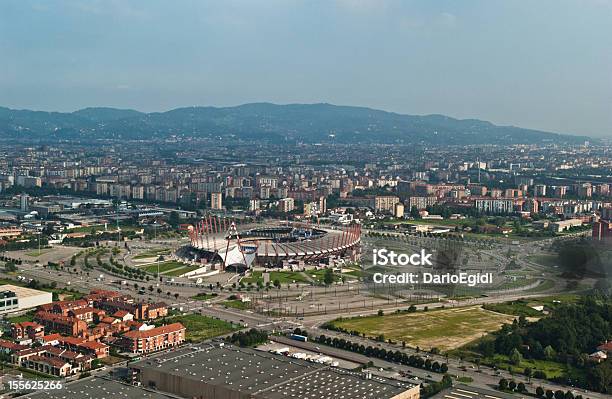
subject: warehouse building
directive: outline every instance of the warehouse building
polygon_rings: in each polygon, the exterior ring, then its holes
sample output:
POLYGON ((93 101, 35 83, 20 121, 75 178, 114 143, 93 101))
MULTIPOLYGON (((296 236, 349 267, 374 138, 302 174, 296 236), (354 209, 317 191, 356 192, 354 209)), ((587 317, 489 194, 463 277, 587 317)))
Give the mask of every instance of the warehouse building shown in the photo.
POLYGON ((12 313, 34 308, 41 305, 51 303, 52 301, 52 293, 28 288, 11 285, 0 285, 0 314, 12 313))
POLYGON ((162 399, 177 398, 176 396, 147 390, 108 379, 94 377, 94 378, 85 379, 64 385, 62 389, 52 390, 31 394, 26 396, 27 398, 40 399, 107 399, 111 398, 132 399, 162 399))
POLYGON ((408 383, 376 376, 366 372, 355 372, 260 351, 221 344, 187 348, 170 352, 154 358, 140 361, 132 365, 134 380, 144 387, 196 399, 270 399, 293 398, 338 399, 366 398, 377 399, 419 399, 419 386, 408 383))
POLYGON ((495 390, 484 389, 465 385, 464 384, 460 384, 444 390, 432 397, 432 399, 517 399, 515 395, 509 393, 505 393, 495 390))

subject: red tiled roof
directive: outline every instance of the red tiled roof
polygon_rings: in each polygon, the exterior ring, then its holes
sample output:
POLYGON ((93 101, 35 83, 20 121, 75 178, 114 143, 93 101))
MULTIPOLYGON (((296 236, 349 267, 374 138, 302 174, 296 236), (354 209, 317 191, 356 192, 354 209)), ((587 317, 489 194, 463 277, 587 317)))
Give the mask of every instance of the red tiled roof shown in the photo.
POLYGON ((85 348, 95 350, 99 349, 103 349, 107 347, 108 346, 104 344, 97 341, 89 341, 81 344, 78 346, 85 348))
POLYGON ((40 338, 43 342, 47 342, 55 340, 61 340, 62 338, 62 337, 59 333, 56 333, 52 334, 46 335, 40 338))
POLYGON ((90 307, 87 307, 83 308, 71 310, 72 313, 76 315, 79 315, 87 313, 93 312, 94 308, 90 307))
POLYGON ((35 361, 36 362, 50 365, 57 368, 62 368, 68 363, 62 360, 54 357, 44 357, 36 355, 29 357, 29 360, 35 361))
POLYGON ((18 326, 24 329, 30 327, 35 329, 43 327, 43 326, 35 322, 25 321, 17 323, 13 324, 17 327, 18 326))
POLYGON ((131 314, 130 313, 124 310, 117 310, 113 315, 113 317, 122 318, 129 314, 131 314))
POLYGON ((597 347, 597 349, 604 351, 612 351, 612 341, 610 341, 608 342, 603 344, 597 347))
POLYGON ((138 331, 136 330, 130 331, 124 334, 123 337, 134 339, 149 338, 165 334, 177 332, 186 328, 180 323, 174 323, 167 325, 163 326, 144 331, 138 331))
POLYGON ((78 320, 76 318, 61 315, 42 311, 40 311, 35 314, 35 318, 41 320, 51 321, 56 323, 65 324, 71 324, 78 320))
POLYGON ((79 345, 86 341, 82 338, 70 337, 62 337, 58 340, 61 342, 70 345, 79 345))
POLYGON ((0 339, 0 348, 4 348, 9 350, 12 351, 17 351, 28 348, 27 347, 27 346, 17 344, 11 341, 0 339))

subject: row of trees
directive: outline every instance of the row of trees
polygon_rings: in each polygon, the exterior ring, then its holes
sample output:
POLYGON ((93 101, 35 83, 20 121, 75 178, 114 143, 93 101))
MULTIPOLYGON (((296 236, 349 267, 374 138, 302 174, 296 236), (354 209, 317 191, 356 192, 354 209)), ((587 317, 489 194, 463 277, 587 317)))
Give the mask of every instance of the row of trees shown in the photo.
MULTIPOLYGON (((554 399, 583 399, 582 395, 578 395, 576 396, 569 390, 565 392, 561 390, 554 391, 549 389, 545 390, 541 387, 537 387, 535 391, 535 395, 539 398, 554 399)), ((520 382, 518 383, 513 380, 508 380, 504 378, 499 380, 498 388, 503 391, 509 391, 523 393, 528 393, 527 387, 524 383, 520 382)))
POLYGON ((428 370, 439 373, 446 373, 448 370, 448 365, 445 363, 440 363, 436 361, 432 362, 431 359, 425 359, 419 356, 411 355, 398 350, 394 351, 383 348, 368 346, 336 337, 329 337, 322 335, 315 338, 315 342, 322 344, 364 355, 368 357, 373 357, 379 359, 428 370))

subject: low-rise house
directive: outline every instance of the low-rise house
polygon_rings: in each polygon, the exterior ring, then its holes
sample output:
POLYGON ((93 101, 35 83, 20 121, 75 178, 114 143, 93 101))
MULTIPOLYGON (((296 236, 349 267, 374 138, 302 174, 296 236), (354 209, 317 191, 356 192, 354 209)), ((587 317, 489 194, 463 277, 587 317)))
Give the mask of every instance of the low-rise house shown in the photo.
POLYGON ((600 363, 606 360, 608 357, 607 353, 603 351, 597 351, 589 355, 589 359, 594 362, 599 363, 600 363))
POLYGON ((109 346, 97 341, 89 341, 85 339, 81 338, 69 337, 63 337, 60 341, 60 346, 71 351, 76 352, 96 358, 103 358, 109 356, 109 346))
POLYGON ((77 351, 84 354, 95 357, 95 358, 100 359, 108 357, 110 353, 110 349, 108 345, 97 341, 87 341, 77 346, 77 351))
POLYGON ((63 337, 58 333, 52 333, 54 334, 44 335, 44 336, 37 339, 36 341, 42 345, 48 345, 55 346, 59 345, 60 339, 63 337))
POLYGON ((66 377, 74 373, 70 364, 70 363, 64 361, 56 358, 45 357, 36 355, 27 359, 21 366, 38 372, 56 376, 59 377, 66 377))
POLYGON ((85 322, 89 323, 93 322, 93 314, 94 308, 90 307, 83 307, 85 308, 73 309, 68 312, 68 316, 77 318, 77 319, 85 321, 85 322))
POLYGON ((17 344, 11 341, 0 339, 0 352, 4 353, 5 354, 11 354, 20 350, 26 349, 28 347, 26 346, 17 344))
POLYGON ((599 346, 597 348, 598 351, 602 351, 606 353, 608 355, 612 355, 612 341, 607 341, 606 343, 602 344, 599 346))
POLYGON ((112 315, 112 316, 117 319, 122 320, 120 321, 125 322, 130 321, 134 319, 134 315, 124 310, 120 310, 116 312, 112 315))
POLYGON ((34 340, 43 336, 44 336, 44 326, 35 322, 23 321, 25 322, 13 323, 11 330, 11 335, 14 339, 19 340, 26 338, 34 340))

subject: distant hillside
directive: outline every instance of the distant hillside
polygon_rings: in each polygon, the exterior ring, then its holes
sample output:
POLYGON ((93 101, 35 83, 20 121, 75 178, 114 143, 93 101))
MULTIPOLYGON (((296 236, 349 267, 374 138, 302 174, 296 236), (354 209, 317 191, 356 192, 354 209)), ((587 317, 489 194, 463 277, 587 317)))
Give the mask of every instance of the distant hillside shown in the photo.
POLYGON ((461 120, 441 115, 416 116, 393 113, 362 107, 339 106, 328 104, 301 104, 279 105, 267 103, 253 103, 232 107, 197 107, 181 108, 159 113, 142 113, 137 111, 108 108, 88 108, 71 113, 46 112, 0 108, 0 136, 17 138, 23 135, 41 138, 112 138, 145 139, 153 137, 163 138, 175 135, 190 136, 232 137, 237 140, 272 142, 287 141, 312 142, 355 142, 449 144, 521 144, 553 142, 560 143, 579 143, 587 137, 566 135, 509 126, 496 126, 489 122, 472 119, 461 120))
POLYGON ((96 122, 105 122, 128 118, 141 116, 146 115, 141 112, 129 109, 119 109, 103 107, 90 107, 92 108, 87 108, 73 112, 72 114, 80 117, 86 119, 96 122))

